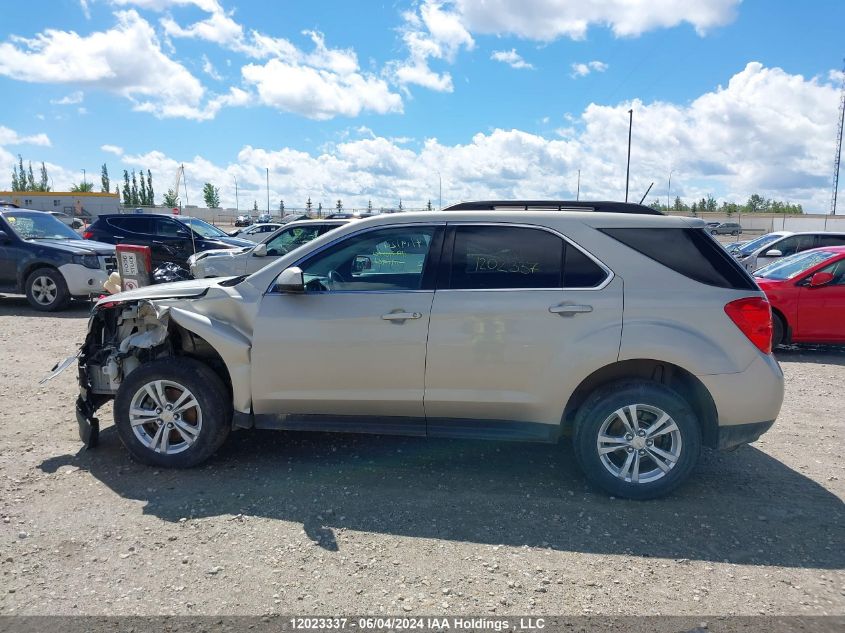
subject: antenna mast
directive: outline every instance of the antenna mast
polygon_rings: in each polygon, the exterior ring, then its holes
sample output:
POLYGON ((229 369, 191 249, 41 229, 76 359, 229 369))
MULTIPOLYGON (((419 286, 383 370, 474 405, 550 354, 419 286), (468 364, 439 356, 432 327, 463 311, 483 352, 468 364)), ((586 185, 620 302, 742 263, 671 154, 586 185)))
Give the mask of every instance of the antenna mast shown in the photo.
POLYGON ((833 189, 831 203, 831 214, 836 215, 838 188, 841 154, 843 131, 843 123, 845 123, 845 59, 843 59, 843 72, 839 108, 839 116, 837 134, 837 141, 836 152, 834 162, 833 189))

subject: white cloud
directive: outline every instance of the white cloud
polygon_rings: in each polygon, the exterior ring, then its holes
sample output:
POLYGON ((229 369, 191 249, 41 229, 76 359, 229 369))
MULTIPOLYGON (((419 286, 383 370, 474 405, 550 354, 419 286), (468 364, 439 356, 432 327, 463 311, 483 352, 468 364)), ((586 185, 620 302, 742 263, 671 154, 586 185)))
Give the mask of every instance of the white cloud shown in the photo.
POLYGON ((90 9, 89 5, 88 0, 79 0, 81 9, 85 18, 90 20, 91 16, 90 9))
POLYGON ((388 71, 394 80, 401 85, 415 84, 436 91, 449 92, 453 90, 452 78, 448 72, 438 73, 429 68, 429 59, 443 60, 452 64, 461 48, 472 50, 476 44, 471 35, 461 22, 460 16, 455 12, 444 9, 445 3, 438 0, 425 0, 416 11, 408 11, 403 14, 404 25, 401 29, 403 40, 408 50, 408 59, 392 62, 388 66, 388 71))
MULTIPOLYGON (((401 196, 407 207, 421 207, 437 195, 437 170, 442 174, 444 202, 483 198, 570 198, 575 196, 576 173, 580 168, 582 199, 620 199, 624 197, 628 120, 627 109, 634 108, 630 187, 636 200, 654 180, 651 197, 664 196, 669 168, 673 167, 672 191, 690 201, 711 193, 722 199, 745 201, 751 193, 804 204, 807 211, 825 212, 828 203, 831 142, 835 132, 838 86, 826 77, 810 79, 753 62, 730 78, 728 83, 683 104, 632 101, 609 105, 591 104, 582 113, 569 116, 559 138, 513 129, 498 129, 474 135, 464 143, 452 145, 430 138, 413 145, 358 129, 359 136, 312 153, 290 148, 243 147, 230 162, 216 163, 199 156, 184 161, 188 176, 190 201, 201 200, 200 185, 207 181, 219 186, 226 205, 234 205, 233 175, 238 179, 242 208, 264 199, 265 167, 270 167, 271 200, 284 199, 288 207, 301 207, 308 196, 328 206, 341 197, 347 207, 365 207, 369 198, 377 206, 395 206, 401 196)), ((130 168, 151 168, 159 191, 165 190, 184 158, 153 151, 140 155, 121 155, 121 162, 130 168)), ((2 148, 23 137, 6 128, 0 128, 0 175, 13 155, 2 148)))
POLYGON ((109 144, 101 145, 100 149, 105 152, 113 154, 117 156, 121 156, 124 151, 122 147, 115 145, 109 144))
POLYGON ((585 63, 575 63, 571 64, 572 74, 571 72, 571 77, 576 78, 586 76, 593 72, 605 72, 609 66, 605 63, 600 61, 595 60, 585 63))
POLYGON ((204 53, 202 56, 203 68, 202 66, 203 72, 213 79, 217 81, 222 81, 223 78, 218 72, 213 64, 204 53))
POLYGON ((17 80, 38 83, 70 84, 113 92, 131 100, 136 110, 150 112, 159 117, 182 117, 202 119, 214 116, 202 106, 205 88, 186 68, 163 53, 153 27, 133 10, 116 12, 117 25, 111 29, 81 36, 75 32, 48 29, 32 38, 12 36, 8 42, 0 43, 0 74, 17 80))
POLYGON ((48 136, 44 133, 39 133, 34 135, 22 136, 15 131, 7 127, 0 125, 0 146, 5 145, 19 145, 24 144, 42 146, 47 147, 51 147, 51 142, 48 136))
POLYGON ((508 51, 504 50, 498 51, 494 51, 491 56, 491 59, 505 63, 515 69, 534 69, 533 65, 527 62, 513 49, 508 51))
POLYGON ((533 40, 548 41, 561 37, 584 39, 590 26, 609 26, 617 37, 636 36, 655 29, 675 27, 684 22, 692 25, 700 35, 711 29, 729 23, 735 18, 737 7, 741 0, 701 0, 694 2, 686 0, 582 0, 575 2, 568 0, 454 0, 454 10, 460 17, 461 24, 471 32, 502 35, 509 34, 533 40))
POLYGON ((81 91, 76 91, 60 99, 56 100, 51 100, 50 103, 56 105, 73 105, 82 103, 85 94, 81 91))

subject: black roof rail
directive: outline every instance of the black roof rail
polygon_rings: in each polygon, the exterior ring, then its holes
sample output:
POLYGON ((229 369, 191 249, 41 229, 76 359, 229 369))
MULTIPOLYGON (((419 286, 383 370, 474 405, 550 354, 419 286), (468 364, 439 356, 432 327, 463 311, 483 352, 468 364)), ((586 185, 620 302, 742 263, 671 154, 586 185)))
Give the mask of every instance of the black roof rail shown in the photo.
POLYGON ((531 209, 544 210, 575 211, 586 211, 654 215, 664 215, 663 213, 654 209, 640 204, 609 201, 569 201, 547 200, 506 200, 502 201, 475 201, 458 203, 442 209, 448 211, 491 211, 499 209, 527 210, 531 209))

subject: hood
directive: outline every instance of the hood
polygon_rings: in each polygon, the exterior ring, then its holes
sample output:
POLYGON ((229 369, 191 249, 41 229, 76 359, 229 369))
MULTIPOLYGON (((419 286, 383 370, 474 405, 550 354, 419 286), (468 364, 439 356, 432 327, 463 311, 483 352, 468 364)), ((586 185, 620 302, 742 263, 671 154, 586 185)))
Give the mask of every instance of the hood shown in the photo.
POLYGON ((194 262, 199 261, 208 257, 234 257, 250 251, 257 245, 251 242, 252 246, 232 249, 211 249, 197 253, 195 256, 191 256, 191 258, 194 262))
POLYGON ((69 253, 84 255, 88 254, 107 255, 115 255, 115 249, 114 245, 91 240, 62 240, 41 239, 31 241, 28 243, 42 245, 69 253))
POLYGON ((241 238, 228 236, 230 237, 219 237, 209 238, 209 241, 215 241, 231 245, 235 247, 240 247, 255 246, 254 242, 241 238))
POLYGON ((151 285, 134 290, 127 291, 104 297, 97 302, 98 306, 103 303, 111 302, 130 301, 144 299, 150 300, 176 298, 188 298, 201 296, 206 293, 209 288, 218 284, 228 278, 213 278, 209 279, 199 279, 151 285))

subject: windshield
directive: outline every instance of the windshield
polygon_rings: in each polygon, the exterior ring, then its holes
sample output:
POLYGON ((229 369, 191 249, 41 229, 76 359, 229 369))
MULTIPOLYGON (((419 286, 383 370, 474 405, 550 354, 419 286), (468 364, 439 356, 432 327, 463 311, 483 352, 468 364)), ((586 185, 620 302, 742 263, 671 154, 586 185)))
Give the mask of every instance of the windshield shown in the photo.
POLYGON ((51 215, 46 213, 26 211, 5 211, 3 216, 14 232, 22 239, 27 240, 48 239, 71 240, 79 240, 83 238, 66 225, 51 215))
POLYGON ((742 256, 746 256, 749 255, 758 249, 777 240, 785 236, 781 234, 767 234, 750 241, 736 251, 742 256))
POLYGON ((190 226, 196 233, 205 238, 231 237, 226 233, 214 226, 202 220, 195 218, 181 218, 182 222, 190 226))
POLYGON ((800 275, 811 268, 826 261, 838 253, 827 251, 805 251, 776 261, 754 272, 755 277, 776 280, 784 280, 791 279, 800 275))

